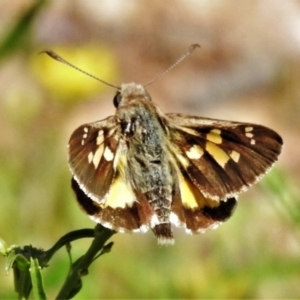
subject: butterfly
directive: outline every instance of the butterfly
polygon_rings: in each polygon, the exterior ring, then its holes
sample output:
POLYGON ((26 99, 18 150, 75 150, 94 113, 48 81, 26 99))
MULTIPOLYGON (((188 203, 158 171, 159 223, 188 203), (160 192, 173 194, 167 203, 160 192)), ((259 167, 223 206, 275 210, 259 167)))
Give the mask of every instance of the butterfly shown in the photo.
POLYGON ((267 172, 278 158, 283 143, 281 137, 272 130, 260 125, 204 118, 179 114, 165 114, 152 102, 149 94, 142 85, 134 83, 123 84, 113 99, 117 114, 100 121, 83 125, 74 131, 69 142, 69 165, 73 176, 72 185, 80 205, 90 218, 108 228, 121 232, 146 232, 149 228, 154 232, 159 244, 172 244, 174 240, 171 225, 185 228, 188 233, 198 233, 217 226, 231 216, 236 205, 238 194, 247 190, 249 186, 261 179, 267 172))
MULTIPOLYGON (((185 228, 187 233, 198 233, 217 226, 231 216, 236 206, 238 194, 245 191, 253 184, 260 180, 270 169, 278 158, 283 144, 282 138, 274 131, 261 125, 212 119, 173 113, 165 114, 153 102, 144 85, 133 83, 121 84, 112 100, 117 112, 103 120, 83 125, 76 129, 71 136, 68 145, 68 161, 72 176, 72 186, 79 204, 92 220, 118 232, 145 232, 151 229, 157 238, 159 244, 174 244, 174 239, 171 225, 185 228)), ((95 77, 75 67, 51 51, 45 51, 51 57, 93 77, 95 77)), ((192 52, 199 45, 192 45, 187 53, 182 56, 171 68, 192 52)))

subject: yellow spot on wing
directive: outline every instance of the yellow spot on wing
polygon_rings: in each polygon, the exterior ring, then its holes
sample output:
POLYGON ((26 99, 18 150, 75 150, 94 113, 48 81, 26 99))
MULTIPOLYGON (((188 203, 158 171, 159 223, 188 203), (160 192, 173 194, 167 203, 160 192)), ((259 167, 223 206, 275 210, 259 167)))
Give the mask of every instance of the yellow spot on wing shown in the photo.
POLYGON ((212 130, 207 134, 206 139, 216 144, 218 144, 222 143, 222 139, 220 135, 221 134, 221 130, 217 129, 214 129, 212 130))
POLYGON ((246 127, 245 130, 245 132, 251 132, 253 129, 253 127, 246 127))
POLYGON ((204 153, 204 151, 200 146, 196 145, 192 146, 187 152, 186 150, 186 156, 187 154, 188 158, 193 159, 200 159, 204 153))
POLYGON ((119 208, 132 207, 133 204, 136 200, 135 196, 130 188, 126 183, 121 177, 122 176, 118 176, 114 181, 111 186, 108 196, 105 201, 103 205, 103 207, 119 208))
POLYGON ((206 148, 207 152, 211 155, 220 166, 224 168, 226 164, 230 158, 225 151, 213 143, 208 141, 206 144, 206 148))
POLYGON ((244 135, 246 135, 246 137, 251 138, 253 137, 253 134, 248 132, 244 135))
POLYGON ((197 187, 193 185, 193 184, 189 179, 185 179, 180 173, 179 178, 179 185, 181 196, 181 200, 184 207, 190 209, 194 210, 203 208, 205 206, 213 207, 217 206, 219 202, 211 199, 205 198, 203 194, 199 191, 197 187))
POLYGON ((96 144, 99 145, 102 143, 103 143, 104 138, 103 134, 103 130, 99 130, 98 135, 96 140, 96 144))
POLYGON ((197 208, 198 208, 198 204, 196 200, 195 196, 191 188, 188 183, 183 177, 184 176, 180 176, 179 184, 182 202, 184 206, 192 209, 197 208))
POLYGON ((230 157, 237 163, 239 161, 240 155, 237 151, 233 150, 232 150, 230 154, 230 157))

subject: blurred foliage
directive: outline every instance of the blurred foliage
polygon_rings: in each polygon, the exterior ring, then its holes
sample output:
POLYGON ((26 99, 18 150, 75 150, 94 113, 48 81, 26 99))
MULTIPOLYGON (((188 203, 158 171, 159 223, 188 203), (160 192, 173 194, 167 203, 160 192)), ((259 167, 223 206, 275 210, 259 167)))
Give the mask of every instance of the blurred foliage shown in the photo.
POLYGON ((27 10, 23 12, 17 20, 16 24, 6 32, 6 36, 3 39, 0 44, 0 62, 7 56, 11 54, 21 48, 25 48, 28 42, 31 30, 32 24, 34 21, 41 8, 46 4, 47 0, 36 0, 27 10))
POLYGON ((31 292, 35 299, 45 299, 47 298, 43 282, 42 269, 48 267, 52 258, 61 247, 66 247, 70 262, 69 271, 65 274, 66 278, 64 283, 57 294, 56 299, 71 299, 82 289, 82 277, 88 274, 88 270, 91 264, 98 258, 104 254, 110 252, 113 243, 104 244, 115 232, 97 224, 95 229, 83 229, 70 232, 61 237, 49 250, 38 249, 30 245, 22 247, 15 246, 7 247, 2 240, 1 254, 7 257, 6 270, 8 273, 13 268, 14 280, 14 285, 15 291, 18 295, 18 299, 29 299, 31 292), (81 238, 93 238, 92 243, 86 252, 73 263, 71 252, 71 243, 81 238))
MULTIPOLYGON (((280 18, 265 0, 244 3, 237 8, 235 1, 217 1, 213 4, 207 1, 191 1, 189 10, 185 1, 153 1, 145 6, 139 1, 118 2, 101 0, 97 2, 78 0, 73 2, 61 1, 35 1, 26 0, 26 5, 6 0, 6 11, 15 18, 9 27, 3 29, 0 45, 0 91, 0 140, 0 236, 9 244, 32 245, 49 249, 59 237, 74 229, 93 225, 77 206, 70 188, 70 176, 66 160, 66 145, 71 132, 82 123, 107 116, 109 109, 103 100, 113 98, 114 91, 108 90, 101 84, 43 55, 35 55, 40 51, 50 48, 75 65, 109 82, 119 85, 120 72, 126 81, 139 79, 143 83, 157 71, 165 69, 189 45, 198 41, 201 45, 201 55, 195 55, 151 87, 151 94, 156 96, 155 101, 171 111, 181 107, 185 112, 216 117, 245 120, 255 115, 261 123, 272 126, 283 135, 285 147, 277 168, 271 171, 258 187, 241 196, 242 200, 232 218, 218 229, 204 235, 188 236, 180 230, 175 231, 176 243, 174 247, 158 247, 152 233, 141 235, 116 234, 112 239, 115 243, 113 252, 89 267, 89 275, 83 278, 83 288, 75 299, 90 298, 121 299, 148 298, 166 299, 187 298, 300 298, 299 189, 299 155, 297 145, 299 138, 299 51, 290 31, 278 26, 285 16, 289 24, 294 20, 292 12, 300 9, 293 1, 287 1, 279 8, 280 18), (292 46, 293 52, 288 52, 288 46, 292 46)), ((63 283, 69 267, 67 254, 59 252, 52 260, 50 269, 42 270, 47 296, 53 299, 63 283)), ((0 259, 0 299, 15 299, 12 272, 5 276, 5 259, 0 259)), ((78 240, 71 250, 75 261, 86 250, 86 241, 78 240)), ((1 24, 6 19, 2 12, 1 24)))

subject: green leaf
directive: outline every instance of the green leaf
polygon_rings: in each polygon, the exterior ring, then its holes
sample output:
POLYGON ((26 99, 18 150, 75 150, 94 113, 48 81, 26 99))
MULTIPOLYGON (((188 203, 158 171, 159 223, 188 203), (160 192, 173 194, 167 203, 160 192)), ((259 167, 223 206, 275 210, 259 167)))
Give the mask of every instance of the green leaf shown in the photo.
POLYGON ((45 0, 37 0, 19 19, 17 23, 13 26, 6 36, 0 43, 0 61, 4 57, 12 53, 18 49, 23 45, 28 42, 28 36, 30 32, 31 26, 41 8, 47 1, 45 0))
POLYGON ((30 258, 30 270, 29 268, 32 283, 33 291, 35 299, 41 300, 43 299, 47 299, 46 296, 43 285, 42 275, 41 272, 41 268, 39 264, 38 259, 34 258, 30 258))
POLYGON ((4 240, 3 241, 0 237, 0 253, 4 255, 5 257, 8 253, 8 249, 7 245, 4 240))

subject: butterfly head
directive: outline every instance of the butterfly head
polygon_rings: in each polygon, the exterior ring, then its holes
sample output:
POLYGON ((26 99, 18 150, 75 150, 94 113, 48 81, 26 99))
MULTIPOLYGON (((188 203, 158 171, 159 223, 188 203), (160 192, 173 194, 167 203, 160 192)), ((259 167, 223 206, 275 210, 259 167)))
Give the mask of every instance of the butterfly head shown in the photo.
POLYGON ((151 101, 151 98, 149 94, 143 86, 139 84, 133 83, 128 83, 126 84, 122 84, 120 89, 117 92, 113 100, 113 103, 116 108, 118 108, 121 106, 128 104, 132 101, 136 101, 141 100, 151 101))

